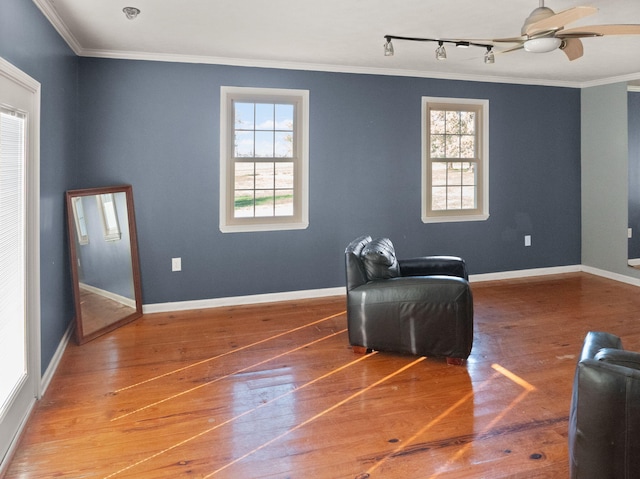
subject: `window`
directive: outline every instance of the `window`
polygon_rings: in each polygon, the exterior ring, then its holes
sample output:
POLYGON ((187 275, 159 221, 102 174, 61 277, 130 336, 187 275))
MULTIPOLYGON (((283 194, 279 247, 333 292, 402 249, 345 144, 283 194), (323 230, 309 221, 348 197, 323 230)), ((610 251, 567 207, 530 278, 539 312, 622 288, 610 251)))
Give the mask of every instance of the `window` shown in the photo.
POLYGON ((89 238, 88 233, 82 200, 82 197, 74 197, 72 200, 72 204, 76 229, 78 240, 79 245, 84 245, 89 244, 89 238))
POLYGON ((221 87, 220 214, 220 231, 227 232, 302 229, 308 227, 308 90, 263 89, 231 87, 221 87))
POLYGON ((96 196, 99 211, 102 223, 104 236, 105 241, 117 241, 121 239, 121 233, 113 193, 108 193, 96 196))
POLYGON ((470 221, 485 220, 489 217, 488 200, 488 100, 477 100, 423 97, 422 106, 423 131, 422 176, 422 222, 470 221))

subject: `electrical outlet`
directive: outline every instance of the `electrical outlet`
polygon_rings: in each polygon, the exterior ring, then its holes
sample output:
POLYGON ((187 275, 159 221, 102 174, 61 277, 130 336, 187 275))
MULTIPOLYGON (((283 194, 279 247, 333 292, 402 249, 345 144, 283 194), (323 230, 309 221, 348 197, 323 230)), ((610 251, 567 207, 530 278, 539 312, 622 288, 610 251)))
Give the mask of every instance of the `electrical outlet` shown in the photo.
POLYGON ((179 257, 177 258, 172 258, 172 272, 181 271, 181 258, 179 257))
POLYGON ((526 247, 531 246, 531 235, 525 235, 524 238, 524 244, 526 247))

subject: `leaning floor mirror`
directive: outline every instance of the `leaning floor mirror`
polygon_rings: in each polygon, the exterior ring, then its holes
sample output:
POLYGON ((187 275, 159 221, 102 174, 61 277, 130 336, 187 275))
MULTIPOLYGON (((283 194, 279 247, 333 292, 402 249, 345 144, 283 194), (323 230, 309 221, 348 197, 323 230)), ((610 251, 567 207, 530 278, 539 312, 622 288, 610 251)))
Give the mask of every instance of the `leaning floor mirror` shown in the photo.
POLYGON ((66 199, 70 253, 76 320, 76 339, 80 345, 142 316, 141 285, 132 186, 119 186, 66 191, 66 199))

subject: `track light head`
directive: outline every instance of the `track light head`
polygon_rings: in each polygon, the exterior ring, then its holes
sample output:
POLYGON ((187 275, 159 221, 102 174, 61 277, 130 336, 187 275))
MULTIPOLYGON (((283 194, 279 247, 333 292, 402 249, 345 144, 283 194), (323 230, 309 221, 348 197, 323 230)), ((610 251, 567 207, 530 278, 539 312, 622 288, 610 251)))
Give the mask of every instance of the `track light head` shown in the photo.
POLYGON ((484 56, 484 63, 487 64, 494 64, 495 62, 495 57, 491 47, 488 46, 486 52, 484 56))
POLYGON ((394 48, 390 37, 384 37, 386 38, 386 42, 384 45, 384 55, 387 56, 393 56, 394 54, 394 48))
POLYGON ((439 60, 446 60, 447 57, 445 48, 442 41, 438 41, 439 46, 435 51, 436 59, 439 60))

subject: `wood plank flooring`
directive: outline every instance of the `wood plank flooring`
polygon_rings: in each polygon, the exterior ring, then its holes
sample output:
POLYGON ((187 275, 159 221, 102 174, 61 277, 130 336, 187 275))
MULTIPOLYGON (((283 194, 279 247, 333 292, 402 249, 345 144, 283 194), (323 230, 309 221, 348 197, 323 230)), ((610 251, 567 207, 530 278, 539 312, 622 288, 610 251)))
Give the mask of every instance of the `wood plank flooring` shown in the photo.
POLYGON ((5 475, 6 479, 65 478, 204 478, 265 479, 308 478, 322 479, 431 478, 568 478, 567 423, 574 368, 584 337, 589 330, 605 330, 621 336, 626 349, 640 350, 640 296, 636 287, 582 273, 472 284, 475 309, 474 348, 466 366, 448 366, 444 360, 382 353, 355 355, 348 346, 344 297, 149 315, 82 346, 70 344, 43 399, 39 401, 5 475))

